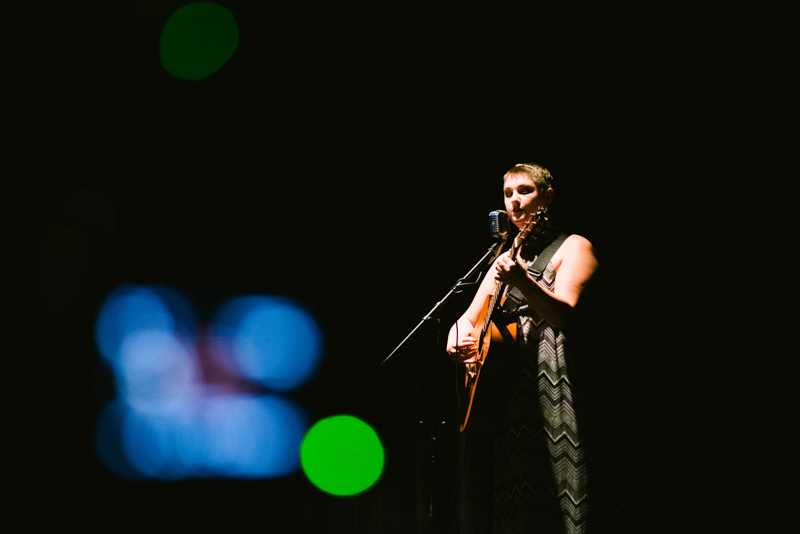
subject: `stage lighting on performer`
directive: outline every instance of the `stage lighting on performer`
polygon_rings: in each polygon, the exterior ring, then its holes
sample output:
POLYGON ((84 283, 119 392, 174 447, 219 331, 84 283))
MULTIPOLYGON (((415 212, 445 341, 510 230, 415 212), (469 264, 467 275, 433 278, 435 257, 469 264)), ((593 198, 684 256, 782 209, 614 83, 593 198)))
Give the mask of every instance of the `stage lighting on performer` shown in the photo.
POLYGON ((348 496, 360 493, 372 486, 380 477, 384 464, 384 450, 378 435, 367 423, 349 415, 339 415, 318 421, 307 433, 300 448, 301 464, 304 472, 310 481, 321 490, 338 496, 348 496))
POLYGON ((274 391, 289 391, 297 388, 309 380, 316 371, 321 359, 323 348, 322 336, 315 320, 299 302, 286 297, 268 296, 245 296, 230 300, 223 305, 213 321, 214 336, 226 345, 227 350, 217 350, 216 355, 221 364, 232 370, 236 369, 244 375, 274 391))
POLYGON ((231 11, 224 7, 210 2, 199 2, 186 5, 178 9, 169 17, 162 30, 159 45, 160 60, 164 68, 175 77, 188 80, 200 80, 210 75, 224 65, 236 50, 239 40, 239 32, 237 23, 231 11))

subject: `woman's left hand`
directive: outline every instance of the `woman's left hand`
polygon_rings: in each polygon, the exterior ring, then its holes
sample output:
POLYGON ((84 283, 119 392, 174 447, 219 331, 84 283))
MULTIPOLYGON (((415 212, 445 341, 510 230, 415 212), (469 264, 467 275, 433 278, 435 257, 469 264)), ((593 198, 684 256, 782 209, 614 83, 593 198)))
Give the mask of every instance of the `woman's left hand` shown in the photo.
POLYGON ((517 262, 510 258, 510 251, 500 256, 496 264, 495 280, 506 284, 510 286, 519 288, 521 290, 528 288, 534 283, 527 270, 517 262))

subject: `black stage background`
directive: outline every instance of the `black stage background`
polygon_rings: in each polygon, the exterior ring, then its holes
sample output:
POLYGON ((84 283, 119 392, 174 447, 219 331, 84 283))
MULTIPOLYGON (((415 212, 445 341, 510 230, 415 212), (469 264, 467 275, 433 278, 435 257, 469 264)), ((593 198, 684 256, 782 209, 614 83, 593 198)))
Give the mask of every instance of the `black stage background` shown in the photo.
MULTIPOLYGON (((740 57, 754 58, 750 13, 701 15, 651 8, 540 9, 318 6, 268 7, 228 0, 242 34, 237 52, 221 70, 199 83, 173 79, 159 64, 157 45, 163 23, 182 2, 100 3, 31 8, 17 19, 21 32, 10 61, 15 70, 10 177, 25 186, 14 198, 12 243, 24 268, 13 288, 24 303, 17 314, 23 367, 20 417, 27 519, 32 530, 85 531, 195 529, 237 531, 280 526, 280 532, 304 532, 324 524, 327 532, 423 532, 426 527, 429 398, 452 368, 429 344, 432 332, 423 332, 378 371, 377 365, 488 248, 487 212, 502 208, 501 175, 516 162, 533 160, 548 167, 558 180, 557 198, 575 230, 594 241, 604 270, 609 340, 617 344, 605 354, 619 381, 610 386, 624 405, 628 469, 630 532, 691 532, 711 523, 725 499, 726 479, 708 475, 707 436, 732 437, 726 417, 697 417, 697 412, 715 405, 696 377, 710 368, 708 331, 718 319, 704 315, 704 305, 720 295, 712 284, 717 247, 698 205, 719 172, 708 157, 721 147, 736 147, 737 132, 730 111, 749 118, 761 111, 741 105, 748 89, 735 84, 740 57), (92 342, 92 323, 98 306, 112 289, 125 282, 170 284, 208 313, 229 296, 246 293, 289 294, 310 306, 324 329, 327 347, 323 369, 295 397, 314 419, 340 413, 356 414, 379 430, 388 454, 382 481, 358 498, 333 498, 313 488, 301 474, 271 481, 126 482, 111 475, 94 456, 91 433, 109 388, 92 342), (34 251, 43 233, 62 222, 89 236, 74 268, 62 269, 57 258, 45 269, 34 251), (114 209, 105 223, 57 208, 61 199, 87 188, 107 199, 114 209), (427 383, 418 376, 432 371, 441 375, 427 383), (707 475, 716 489, 709 497, 707 475)), ((451 301, 441 314, 442 337, 470 297, 466 294, 451 301)), ((451 454, 452 424, 442 428, 442 466, 451 454)))

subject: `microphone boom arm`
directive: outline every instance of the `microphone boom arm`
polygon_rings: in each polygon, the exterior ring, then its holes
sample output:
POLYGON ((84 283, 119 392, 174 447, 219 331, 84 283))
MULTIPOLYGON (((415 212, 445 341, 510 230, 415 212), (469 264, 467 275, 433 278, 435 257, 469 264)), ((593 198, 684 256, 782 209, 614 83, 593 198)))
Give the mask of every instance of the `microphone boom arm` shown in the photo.
POLYGON ((473 285, 478 282, 464 282, 469 279, 486 264, 490 265, 499 255, 506 241, 506 236, 503 236, 502 241, 494 243, 478 262, 472 268, 466 275, 458 280, 444 297, 438 302, 434 306, 423 318, 420 322, 382 362, 377 366, 380 367, 389 360, 424 323, 432 319, 432 315, 450 299, 454 294, 459 292, 462 287, 469 285, 473 285))

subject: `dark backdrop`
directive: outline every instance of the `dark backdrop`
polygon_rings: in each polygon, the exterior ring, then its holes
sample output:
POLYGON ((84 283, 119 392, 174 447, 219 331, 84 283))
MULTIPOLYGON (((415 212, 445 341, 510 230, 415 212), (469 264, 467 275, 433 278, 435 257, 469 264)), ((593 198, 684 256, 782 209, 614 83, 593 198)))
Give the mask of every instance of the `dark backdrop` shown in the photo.
MULTIPOLYGON (((514 163, 533 160, 549 168, 557 179, 557 201, 573 229, 595 243, 606 282, 608 361, 618 382, 610 385, 624 407, 631 532, 690 531, 723 497, 703 498, 708 461, 703 436, 724 431, 726 421, 698 419, 698 368, 709 368, 706 330, 718 319, 703 314, 703 303, 714 298, 714 267, 692 261, 715 247, 699 222, 698 196, 715 186, 709 155, 737 138, 728 110, 746 97, 747 90, 734 84, 739 56, 756 53, 742 30, 752 26, 747 12, 707 15, 657 8, 442 8, 406 5, 392 8, 305 5, 288 8, 232 0, 224 3, 236 16, 242 37, 235 55, 217 72, 199 83, 173 79, 159 64, 157 42, 165 20, 183 2, 93 3, 30 7, 15 17, 11 62, 14 93, 8 146, 13 224, 8 238, 23 268, 11 291, 22 299, 15 316, 24 381, 19 421, 29 523, 50 530, 112 530, 115 525, 236 530, 279 523, 286 532, 301 532, 325 522, 331 532, 416 532, 427 489, 427 432, 418 422, 428 414, 427 388, 442 388, 440 379, 419 383, 419 372, 429 373, 432 331, 423 332, 378 371, 377 366, 490 245, 486 214, 502 207, 501 176, 514 163), (295 395, 314 419, 349 412, 374 424, 387 446, 387 467, 381 482, 360 497, 339 500, 316 491, 301 474, 275 481, 126 482, 110 475, 94 456, 91 432, 110 387, 92 343, 91 328, 97 308, 111 289, 128 282, 167 284, 186 294, 207 315, 226 298, 243 293, 288 294, 305 301, 322 325, 328 350, 318 376, 295 395), (86 237, 84 249, 41 260, 37 247, 54 223, 76 228, 86 237), (106 211, 87 220, 80 208, 64 208, 63 198, 87 190, 107 201, 106 211)), ((462 294, 441 311, 442 337, 470 298, 462 294)), ((444 358, 432 365, 436 373, 449 373, 444 358)), ((741 105, 745 118, 759 112, 741 105)))

